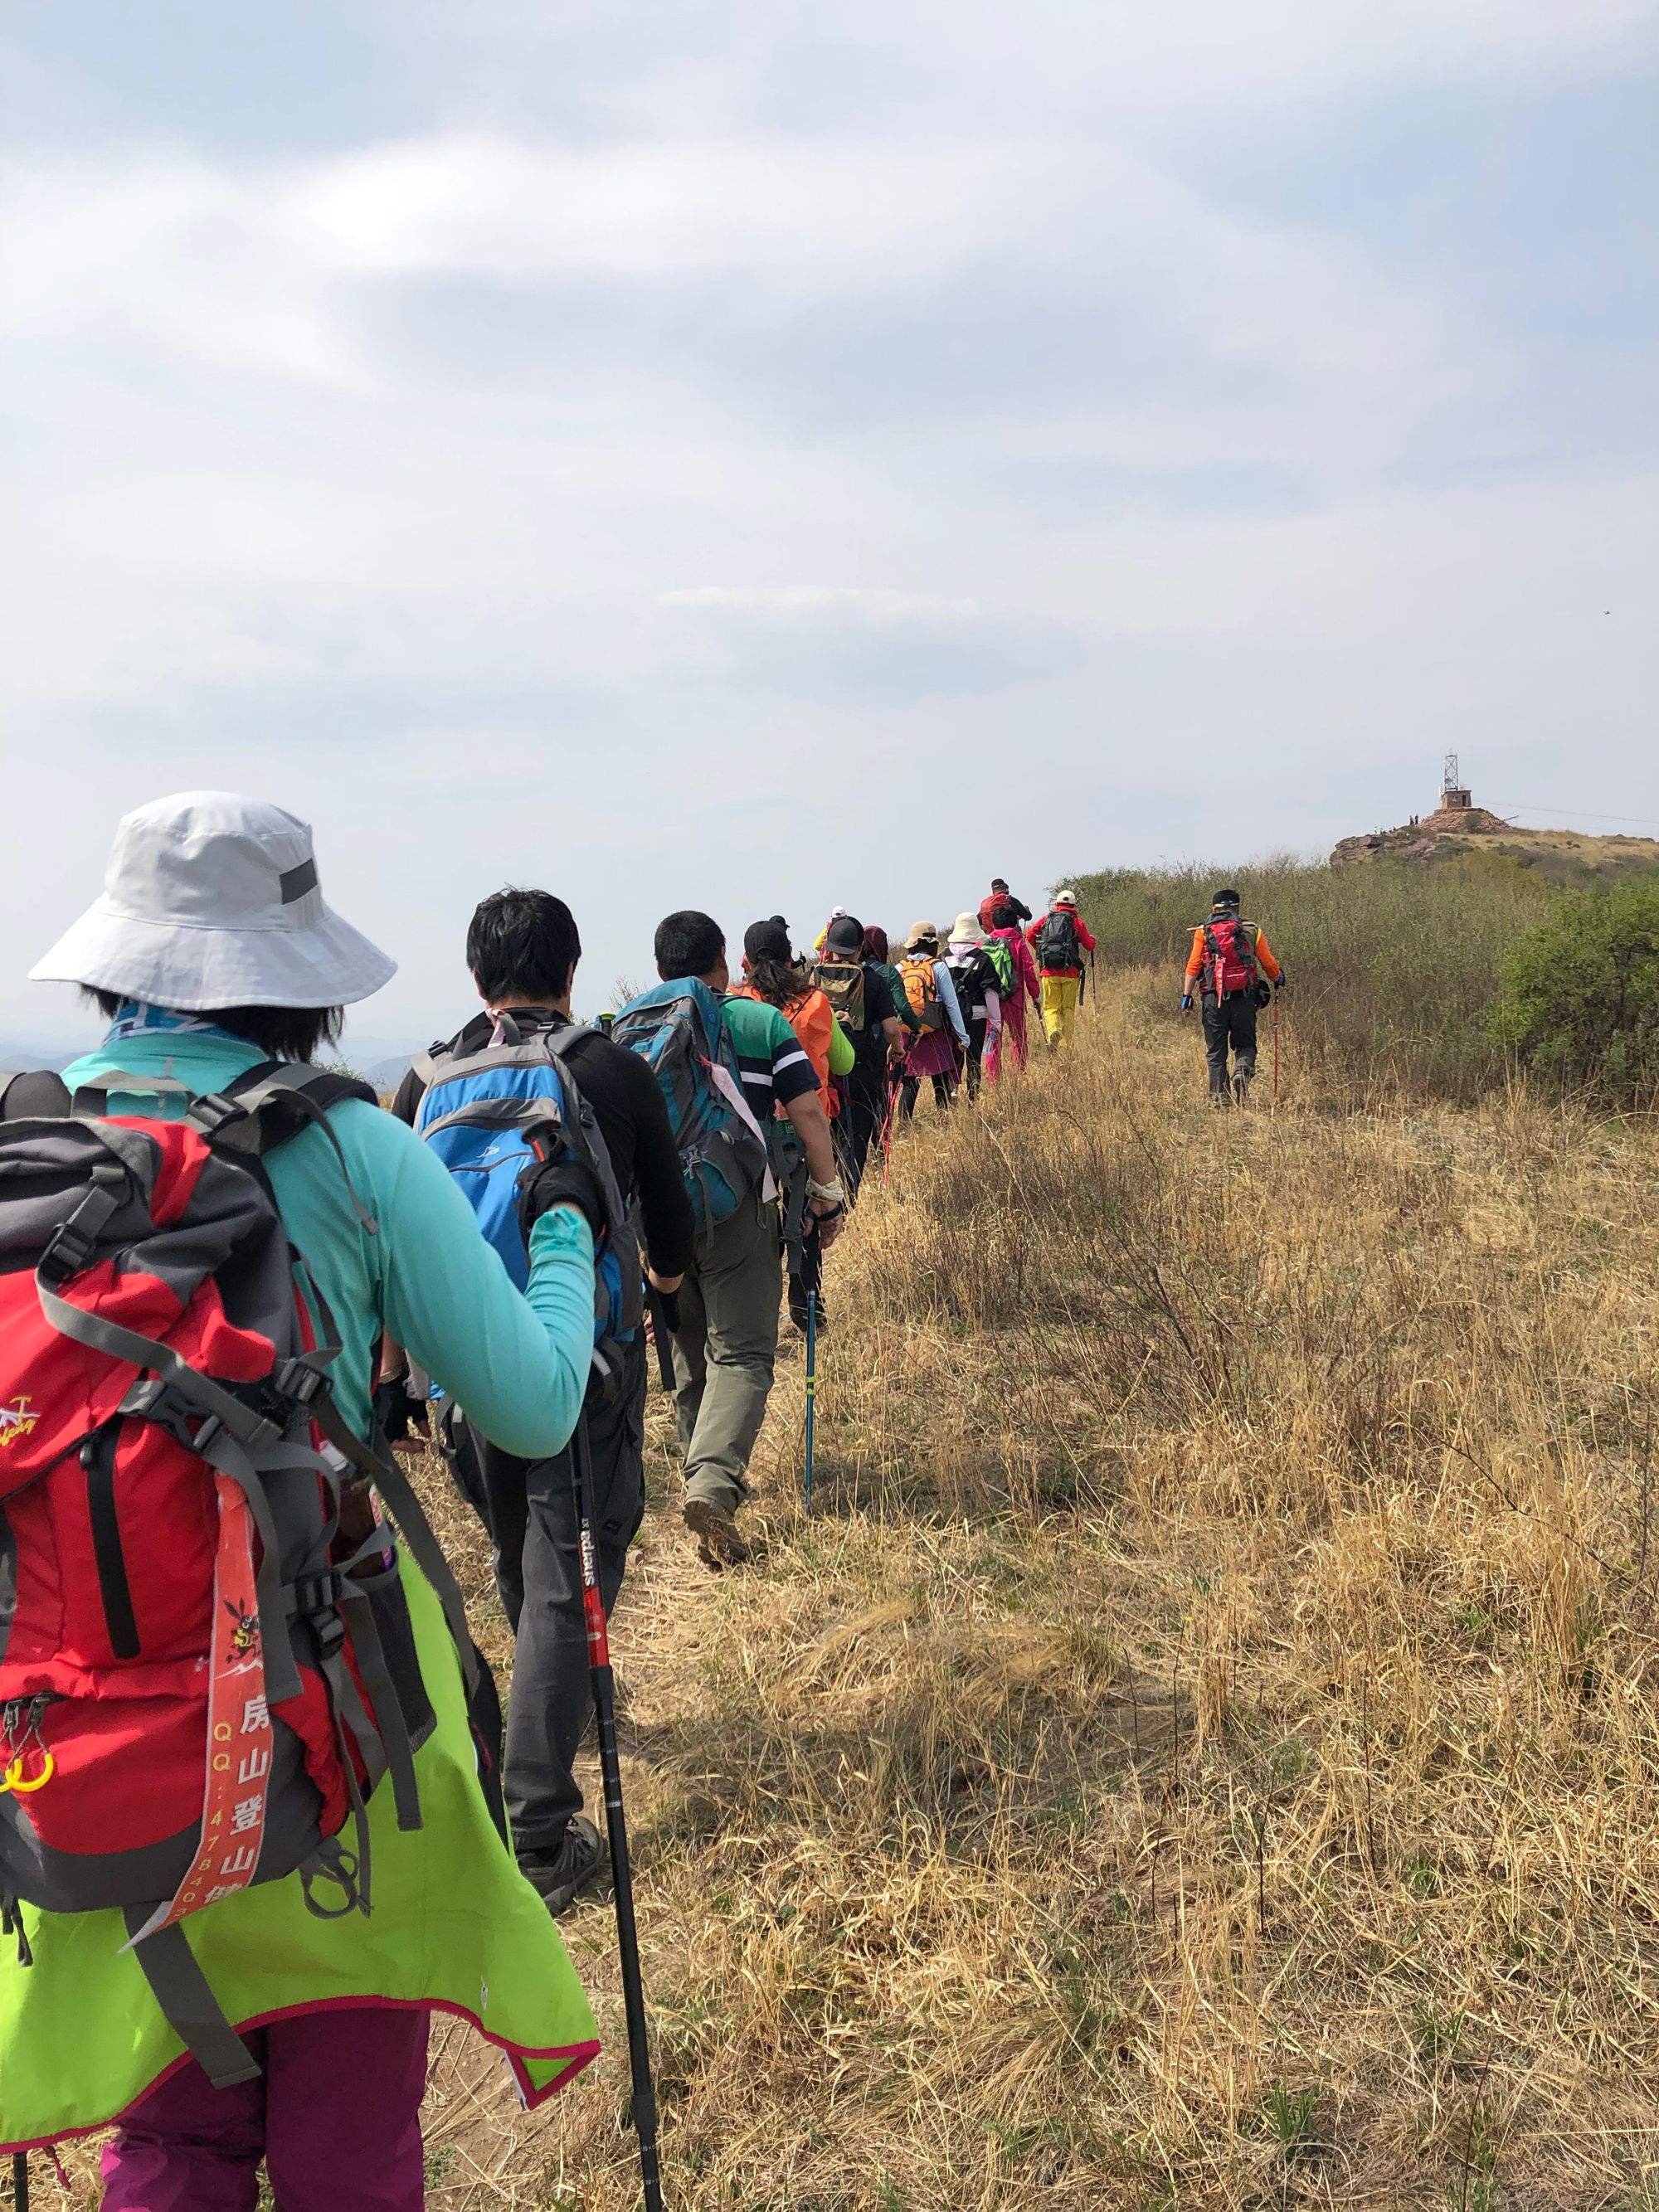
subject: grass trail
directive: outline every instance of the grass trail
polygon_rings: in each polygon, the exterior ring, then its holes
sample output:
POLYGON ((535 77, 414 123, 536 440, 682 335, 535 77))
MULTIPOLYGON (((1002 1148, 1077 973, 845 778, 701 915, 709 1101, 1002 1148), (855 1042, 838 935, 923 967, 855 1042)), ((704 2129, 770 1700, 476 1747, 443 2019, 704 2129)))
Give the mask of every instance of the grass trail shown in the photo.
MULTIPOLYGON (((616 1625, 630 1798, 665 2111, 667 2197, 678 2212, 1060 2212, 1329 2206, 1653 2212, 1659 2207, 1659 1748, 1655 1704, 1656 1139, 1505 1093, 1480 1109, 1339 1113, 1312 1099, 1288 1029, 1284 1103, 1218 1117, 1204 1106, 1199 1041, 1131 983, 1090 1014, 1078 1056, 940 1130, 926 1108, 831 1264, 820 1394, 820 1512, 801 1518, 799 1354, 790 1354, 755 1469, 763 1559, 748 1573, 711 1578, 683 1544, 654 1392, 652 1510, 616 1625)), ((518 2113, 495 2062, 444 2027, 430 2107, 433 2205, 620 2212, 637 2203, 608 1899, 563 1923, 612 2045, 591 2075, 533 2120, 518 2113)), ((506 1657, 482 1542, 449 1511, 487 1643, 506 1657)))

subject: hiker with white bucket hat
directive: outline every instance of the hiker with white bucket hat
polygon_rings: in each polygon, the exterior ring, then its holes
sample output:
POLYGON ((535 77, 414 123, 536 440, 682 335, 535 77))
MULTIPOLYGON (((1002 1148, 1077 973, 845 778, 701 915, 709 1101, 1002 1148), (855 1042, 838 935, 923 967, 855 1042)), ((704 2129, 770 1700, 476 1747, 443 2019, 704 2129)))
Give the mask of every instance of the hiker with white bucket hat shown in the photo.
POLYGON ((32 970, 35 979, 77 984, 110 1023, 106 1041, 56 1078, 0 1078, 0 1404, 26 1402, 36 1420, 0 1457, 0 1757, 9 1786, 0 1796, 0 2148, 15 2152, 115 2124, 104 2162, 106 2212, 252 2210, 262 2160, 283 2212, 411 2212, 424 2202, 420 2118, 430 2012, 456 2014, 504 2051, 526 2099, 538 2103, 596 2054, 594 2023, 555 1926, 507 1847, 489 1735, 494 1699, 448 1571, 399 1467, 378 1444, 372 1407, 379 1345, 389 1333, 502 1449, 533 1459, 563 1449, 580 1409, 592 1352, 595 1255, 584 1212, 560 1201, 529 1221, 530 1279, 520 1295, 439 1159, 355 1080, 308 1063, 395 963, 327 905, 307 824, 239 793, 192 791, 140 807, 118 825, 102 894, 32 970), (65 1536, 71 1508, 92 1529, 86 1555, 65 1536))

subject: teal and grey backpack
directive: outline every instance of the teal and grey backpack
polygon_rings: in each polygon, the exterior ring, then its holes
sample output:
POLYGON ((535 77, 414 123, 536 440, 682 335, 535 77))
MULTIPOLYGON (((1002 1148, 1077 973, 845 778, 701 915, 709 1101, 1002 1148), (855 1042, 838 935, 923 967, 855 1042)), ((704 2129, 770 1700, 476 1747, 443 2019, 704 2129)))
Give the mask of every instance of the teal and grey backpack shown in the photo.
POLYGON ((630 1000, 617 1016, 611 1037, 641 1054, 653 1069, 665 1098, 699 1234, 728 1218, 757 1184, 771 1191, 766 1139, 743 1095, 736 1054, 722 1023, 720 1001, 708 986, 696 978, 666 981, 630 1000))
POLYGON ((496 1039, 473 1051, 437 1048, 414 1064, 427 1085, 414 1124, 470 1201, 486 1241, 498 1252, 518 1288, 528 1283, 529 1262, 519 1201, 523 1183, 546 1161, 564 1153, 592 1175, 603 1199, 606 1224, 596 1241, 594 1344, 602 1365, 607 1346, 629 1343, 640 1326, 642 1300, 637 1233, 617 1184, 605 1141, 568 1062, 597 1032, 578 1024, 550 1032, 520 1025, 505 1012, 496 1017, 496 1039))

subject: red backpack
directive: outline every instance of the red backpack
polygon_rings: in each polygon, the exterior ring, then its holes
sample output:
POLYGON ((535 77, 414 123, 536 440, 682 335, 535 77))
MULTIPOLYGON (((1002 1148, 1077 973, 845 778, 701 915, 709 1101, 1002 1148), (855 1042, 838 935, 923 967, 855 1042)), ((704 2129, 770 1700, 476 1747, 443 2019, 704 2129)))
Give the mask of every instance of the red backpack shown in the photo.
MULTIPOLYGON (((400 1828, 422 1825, 412 1755, 436 1724, 422 1686, 391 1534, 356 1476, 368 1472, 444 1605, 472 1685, 475 1660, 458 1590, 400 1469, 350 1434, 330 1394, 328 1318, 286 1237, 261 1158, 304 1127, 327 1125, 328 1107, 366 1089, 322 1071, 268 1063, 178 1119, 103 1118, 106 1089, 69 1096, 53 1077, 22 1077, 0 1090, 0 1917, 27 1959, 17 1901, 59 1913, 118 1907, 161 2007, 217 2085, 250 2079, 259 2070, 217 2006, 181 1929, 185 1917, 249 1886, 299 1875, 309 1908, 325 1918, 371 1905, 365 1798, 390 1772, 400 1828)), ((110 1078, 123 1094, 180 1091, 154 1078, 110 1078)))
POLYGON ((1252 990, 1259 979, 1255 927, 1236 916, 1207 921, 1203 926, 1205 949, 1203 990, 1221 998, 1252 990))

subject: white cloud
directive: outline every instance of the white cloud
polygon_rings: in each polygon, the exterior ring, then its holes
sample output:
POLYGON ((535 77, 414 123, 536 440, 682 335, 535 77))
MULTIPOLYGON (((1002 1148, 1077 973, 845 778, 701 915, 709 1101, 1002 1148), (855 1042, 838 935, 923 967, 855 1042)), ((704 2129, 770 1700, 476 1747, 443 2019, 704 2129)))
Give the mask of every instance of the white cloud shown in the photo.
POLYGON ((131 115, 132 143, 82 152, 18 137, 0 171, 12 425, 5 713, 12 817, 52 825, 12 855, 0 944, 0 1007, 42 924, 80 902, 120 806, 191 781, 259 783, 318 819, 327 865, 406 961, 386 1018, 434 1026, 470 897, 505 874, 552 876, 576 901, 601 971, 640 963, 641 932, 668 907, 957 906, 986 864, 1038 881, 1051 866, 1333 835, 1387 809, 1386 787, 1447 741, 1488 763, 1569 732, 1572 758, 1622 762, 1628 811, 1659 811, 1638 707, 1651 653, 1632 617, 1659 566, 1634 424, 1579 404, 1577 366, 1611 338, 1541 313, 1548 339, 1498 307, 1498 244, 1449 200, 1441 225, 1482 281, 1431 270, 1332 201, 1329 161, 1350 120, 1375 143, 1429 86, 1428 128, 1453 131, 1525 87, 1587 91, 1652 50, 1650 10, 1617 0, 1416 0, 1164 7, 929 0, 821 9, 401 3, 374 17, 385 54, 346 151, 308 149, 305 117, 273 118, 258 151, 204 150, 131 115), (1226 181, 1239 150, 1292 173, 1300 137, 1322 143, 1315 184, 1246 204, 1226 181), (873 805, 902 757, 947 767, 922 839, 904 804, 873 805), (421 93, 389 119, 373 103, 393 59, 421 93), (1066 789, 1065 849, 1043 817, 1036 764, 1066 789))

